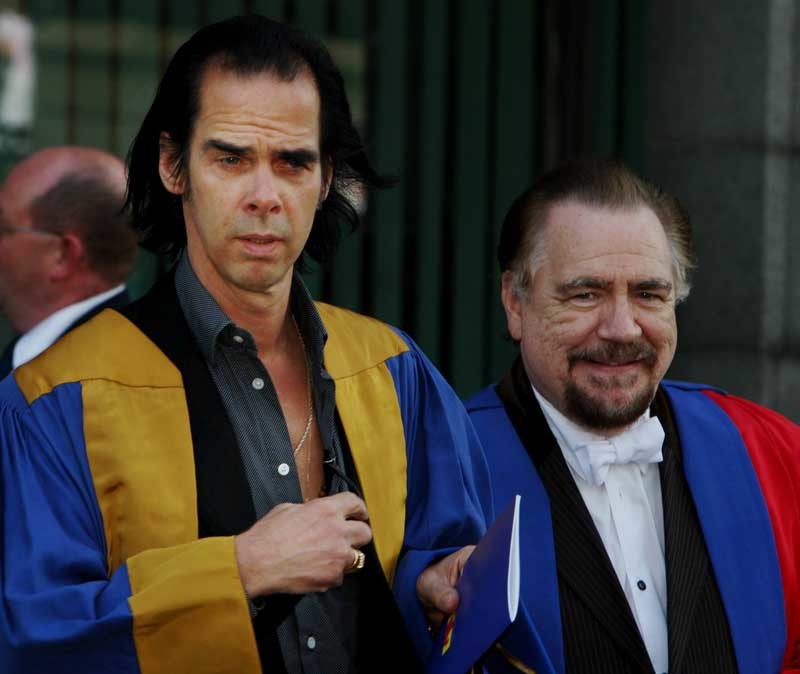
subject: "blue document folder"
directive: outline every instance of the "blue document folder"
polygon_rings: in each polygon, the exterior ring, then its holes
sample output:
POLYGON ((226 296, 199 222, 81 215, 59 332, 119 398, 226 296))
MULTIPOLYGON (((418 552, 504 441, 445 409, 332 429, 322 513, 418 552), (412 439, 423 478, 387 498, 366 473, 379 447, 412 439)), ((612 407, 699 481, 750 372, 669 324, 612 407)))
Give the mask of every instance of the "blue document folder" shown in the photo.
POLYGON ((456 585, 460 598, 458 610, 446 620, 441 630, 426 667, 427 674, 465 674, 495 642, 516 617, 519 601, 520 572, 519 557, 519 514, 520 496, 516 495, 512 502, 496 519, 470 556, 456 585))

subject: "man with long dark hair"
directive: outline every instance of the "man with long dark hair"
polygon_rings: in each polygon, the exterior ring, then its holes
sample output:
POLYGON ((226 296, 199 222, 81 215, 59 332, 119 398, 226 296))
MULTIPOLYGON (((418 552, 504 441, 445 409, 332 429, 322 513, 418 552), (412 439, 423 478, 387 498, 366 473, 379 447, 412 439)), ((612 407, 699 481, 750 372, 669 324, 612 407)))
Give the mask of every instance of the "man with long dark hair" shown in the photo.
POLYGON ((352 122, 341 76, 321 43, 298 30, 252 15, 204 27, 176 52, 130 152, 128 201, 144 245, 176 259, 175 269, 141 300, 120 312, 106 311, 8 380, 0 391, 0 461, 3 467, 3 607, 0 611, 0 662, 4 671, 92 672, 344 672, 418 668, 415 652, 392 598, 391 585, 421 651, 429 638, 415 586, 422 569, 442 579, 421 596, 428 610, 450 610, 456 601, 448 584, 485 525, 481 494, 486 470, 475 435, 452 391, 407 336, 374 320, 312 301, 298 272, 306 255, 322 261, 333 251, 341 229, 357 223, 348 190, 384 182, 371 166, 352 122))

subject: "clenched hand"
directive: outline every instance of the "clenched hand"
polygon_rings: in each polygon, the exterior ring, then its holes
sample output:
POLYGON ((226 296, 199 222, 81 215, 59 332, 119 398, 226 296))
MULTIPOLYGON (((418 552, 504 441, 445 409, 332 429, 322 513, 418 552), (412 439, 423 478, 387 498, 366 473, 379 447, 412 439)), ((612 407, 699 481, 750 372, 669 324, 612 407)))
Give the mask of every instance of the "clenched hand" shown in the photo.
POLYGON ((283 503, 275 507, 245 532, 235 538, 236 552, 240 575, 246 594, 250 597, 279 593, 299 594, 323 591, 342 584, 345 573, 353 569, 355 550, 367 544, 372 538, 366 506, 363 500, 351 493, 341 493, 300 504, 283 503))

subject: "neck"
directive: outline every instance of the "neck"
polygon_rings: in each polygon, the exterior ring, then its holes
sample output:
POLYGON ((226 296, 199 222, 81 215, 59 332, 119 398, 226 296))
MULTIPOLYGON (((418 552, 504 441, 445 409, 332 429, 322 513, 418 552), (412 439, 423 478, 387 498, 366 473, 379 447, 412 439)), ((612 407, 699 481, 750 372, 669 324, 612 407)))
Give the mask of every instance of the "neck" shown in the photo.
POLYGON ((257 347, 259 356, 263 358, 283 349, 291 338, 293 330, 289 308, 292 280, 292 276, 290 272, 285 278, 265 291, 244 291, 238 288, 232 288, 225 283, 220 287, 204 284, 209 292, 225 313, 235 324, 246 330, 252 335, 257 347))
POLYGON ((108 290, 110 286, 98 284, 84 284, 79 287, 71 284, 59 288, 57 292, 42 294, 34 301, 26 303, 20 307, 19 316, 10 306, 7 311, 9 320, 15 330, 21 334, 27 332, 56 312, 66 307, 108 290))

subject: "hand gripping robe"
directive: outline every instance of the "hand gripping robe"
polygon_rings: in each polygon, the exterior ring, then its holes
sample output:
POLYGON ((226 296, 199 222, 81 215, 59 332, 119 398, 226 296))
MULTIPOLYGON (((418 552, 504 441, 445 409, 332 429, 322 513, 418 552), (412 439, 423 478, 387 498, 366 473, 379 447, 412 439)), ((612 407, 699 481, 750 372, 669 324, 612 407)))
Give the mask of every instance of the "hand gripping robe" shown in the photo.
MULTIPOLYGON (((232 536, 198 537, 198 494, 193 437, 196 428, 180 371, 137 327, 121 314, 109 309, 0 382, 0 547, 0 672, 96 673, 258 673, 261 666, 248 605, 239 579, 232 536)), ((329 335, 324 352, 325 367, 335 381, 337 410, 370 515, 376 556, 420 651, 427 645, 424 617, 415 596, 416 577, 434 558, 479 539, 485 527, 484 507, 477 494, 488 493, 485 463, 469 419, 450 388, 409 338, 377 321, 323 304, 317 306, 329 335)))
MULTIPOLYGON (((744 674, 800 673, 800 428, 773 411, 707 387, 664 381, 655 400, 668 407, 680 453, 688 498, 699 521, 696 537, 671 526, 671 498, 676 487, 666 487, 667 451, 661 475, 665 515, 670 671, 738 671, 744 674), (693 545, 708 559, 714 594, 721 599, 720 632, 711 632, 711 642, 730 642, 733 659, 729 665, 717 660, 699 665, 708 649, 691 643, 704 629, 702 582, 707 566, 691 567, 687 551, 693 545)), ((567 671, 653 671, 621 590, 611 587, 616 578, 584 550, 579 556, 564 551, 580 536, 580 496, 565 506, 562 494, 544 486, 550 483, 541 470, 553 460, 536 463, 539 449, 551 441, 559 461, 561 456, 544 423, 523 423, 502 388, 512 379, 510 374, 499 387, 489 387, 467 401, 467 407, 487 454, 496 506, 508 501, 513 493, 523 493, 520 538, 522 580, 520 613, 501 643, 506 659, 494 659, 492 672, 534 671, 538 674, 563 674, 567 671), (579 644, 565 632, 567 619, 574 631, 576 610, 565 604, 560 589, 579 597, 584 622, 592 626, 583 635, 595 644, 579 644), (623 654, 617 665, 601 665, 598 652, 623 654), (593 664, 575 667, 575 657, 593 664), (566 650, 572 653, 573 666, 565 656, 566 650)))

